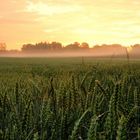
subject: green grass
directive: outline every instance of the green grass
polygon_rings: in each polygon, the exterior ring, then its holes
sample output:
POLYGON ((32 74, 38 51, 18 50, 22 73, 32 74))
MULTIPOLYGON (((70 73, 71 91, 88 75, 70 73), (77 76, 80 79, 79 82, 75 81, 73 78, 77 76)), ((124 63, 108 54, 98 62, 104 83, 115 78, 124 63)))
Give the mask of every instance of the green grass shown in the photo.
POLYGON ((0 139, 5 140, 33 140, 100 140, 126 140, 139 139, 140 121, 140 61, 136 60, 131 60, 128 65, 127 60, 118 59, 114 60, 106 59, 84 58, 84 63, 82 58, 75 58, 0 58, 0 139))

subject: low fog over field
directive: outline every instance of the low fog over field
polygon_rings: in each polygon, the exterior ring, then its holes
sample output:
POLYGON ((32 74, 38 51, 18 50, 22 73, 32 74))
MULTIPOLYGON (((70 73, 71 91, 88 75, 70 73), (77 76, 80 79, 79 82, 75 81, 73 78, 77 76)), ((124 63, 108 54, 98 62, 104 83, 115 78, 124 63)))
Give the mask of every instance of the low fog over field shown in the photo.
POLYGON ((139 44, 135 44, 135 45, 129 47, 123 46, 119 44, 109 44, 111 45, 105 44, 99 45, 89 46, 89 44, 85 42, 81 43, 75 42, 74 43, 63 46, 61 43, 57 42, 53 42, 49 43, 45 42, 40 42, 42 43, 30 44, 24 44, 21 48, 21 50, 7 50, 6 48, 6 44, 2 43, 1 42, 0 49, 0 56, 3 57, 82 57, 80 56, 86 57, 90 56, 95 57, 118 57, 125 57, 128 55, 133 58, 139 58, 140 56, 140 46, 139 44))

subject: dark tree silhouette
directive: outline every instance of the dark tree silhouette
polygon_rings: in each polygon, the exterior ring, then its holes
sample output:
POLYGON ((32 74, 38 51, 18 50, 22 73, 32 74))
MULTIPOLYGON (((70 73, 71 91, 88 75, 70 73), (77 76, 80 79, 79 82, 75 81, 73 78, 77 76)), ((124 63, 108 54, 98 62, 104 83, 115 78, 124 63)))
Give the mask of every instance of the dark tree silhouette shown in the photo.
POLYGON ((33 51, 31 52, 38 51, 47 51, 54 50, 58 50, 62 49, 62 44, 58 42, 46 43, 48 42, 39 42, 41 43, 31 44, 24 44, 21 49, 23 51, 33 51))
POLYGON ((72 50, 80 49, 81 48, 80 43, 76 42, 73 43, 65 46, 65 49, 72 50))
POLYGON ((84 41, 81 45, 81 48, 85 49, 89 49, 89 44, 85 42, 84 41))

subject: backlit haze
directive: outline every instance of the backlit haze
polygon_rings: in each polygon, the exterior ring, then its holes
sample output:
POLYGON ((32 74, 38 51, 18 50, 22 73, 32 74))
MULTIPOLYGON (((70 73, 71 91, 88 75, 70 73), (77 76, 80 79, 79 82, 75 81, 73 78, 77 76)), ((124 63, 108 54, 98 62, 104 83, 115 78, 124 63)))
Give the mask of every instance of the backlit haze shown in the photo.
POLYGON ((106 44, 117 43, 124 45, 128 45, 138 43, 140 43, 140 0, 0 0, 0 42, 6 42, 8 49, 20 49, 24 43, 34 43, 44 41, 56 41, 61 42, 65 44, 71 43, 75 41, 82 42, 87 42, 91 45, 106 43, 106 44))

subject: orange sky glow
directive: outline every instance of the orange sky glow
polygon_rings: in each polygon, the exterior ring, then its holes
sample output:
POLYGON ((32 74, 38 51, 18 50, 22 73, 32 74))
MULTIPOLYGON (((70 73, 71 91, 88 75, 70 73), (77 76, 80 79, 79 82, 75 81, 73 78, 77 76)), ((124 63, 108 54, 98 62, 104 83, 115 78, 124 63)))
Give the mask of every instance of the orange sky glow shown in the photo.
POLYGON ((91 45, 106 43, 107 44, 115 43, 119 43, 125 45, 140 43, 140 0, 0 0, 0 42, 6 42, 8 49, 20 49, 24 43, 34 43, 44 41, 57 41, 61 42, 65 44, 71 43, 76 41, 81 42, 87 42, 91 45))

